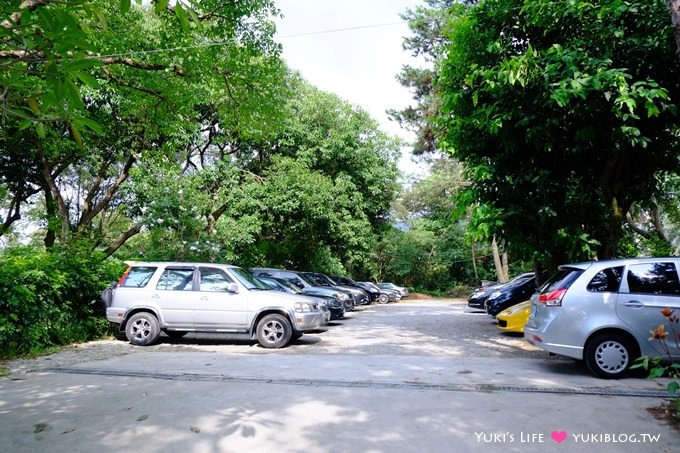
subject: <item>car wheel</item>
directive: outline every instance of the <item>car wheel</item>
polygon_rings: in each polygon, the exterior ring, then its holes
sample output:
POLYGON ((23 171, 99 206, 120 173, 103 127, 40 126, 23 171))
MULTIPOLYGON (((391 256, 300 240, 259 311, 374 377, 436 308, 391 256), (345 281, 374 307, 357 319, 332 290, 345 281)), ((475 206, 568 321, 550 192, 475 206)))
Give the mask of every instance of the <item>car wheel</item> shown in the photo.
POLYGON ((257 325, 256 332, 258 341, 260 345, 266 348, 280 348, 286 346, 290 341, 292 337, 292 328, 289 321, 285 316, 278 314, 269 314, 262 318, 257 325))
POLYGON ((389 302, 389 296, 385 294, 380 294, 378 300, 379 303, 381 304, 385 304, 389 302))
POLYGON ((128 341, 134 345, 144 346, 152 344, 157 340, 160 334, 159 324, 157 319, 152 313, 146 312, 140 312, 131 316, 126 325, 125 331, 128 341))
POLYGON ((588 343, 584 352, 584 359, 589 370, 598 377, 608 379, 617 379, 623 377, 636 358, 636 353, 634 348, 626 338, 617 334, 603 334, 595 337, 588 343))

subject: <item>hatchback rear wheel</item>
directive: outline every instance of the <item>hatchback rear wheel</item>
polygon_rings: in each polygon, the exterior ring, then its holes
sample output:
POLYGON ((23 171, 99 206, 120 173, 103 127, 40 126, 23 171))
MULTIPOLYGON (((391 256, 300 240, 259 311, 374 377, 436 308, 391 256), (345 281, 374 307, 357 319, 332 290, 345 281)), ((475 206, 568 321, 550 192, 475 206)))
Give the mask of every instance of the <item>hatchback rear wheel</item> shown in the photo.
POLYGON ((598 377, 608 379, 617 379, 622 377, 627 373, 628 369, 636 358, 637 354, 634 347, 628 339, 621 335, 612 333, 613 334, 602 334, 595 337, 587 344, 584 353, 584 359, 590 371, 598 377))

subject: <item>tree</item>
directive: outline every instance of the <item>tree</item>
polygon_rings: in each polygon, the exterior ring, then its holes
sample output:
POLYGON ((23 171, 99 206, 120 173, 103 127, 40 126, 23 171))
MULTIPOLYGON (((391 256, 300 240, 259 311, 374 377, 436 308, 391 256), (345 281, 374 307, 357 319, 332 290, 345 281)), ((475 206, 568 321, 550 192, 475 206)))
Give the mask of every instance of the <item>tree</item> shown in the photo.
POLYGON ((380 131, 376 122, 364 111, 310 85, 294 73, 289 73, 286 84, 288 100, 280 105, 281 119, 264 132, 212 129, 208 120, 202 134, 177 159, 169 160, 162 154, 145 165, 137 165, 128 192, 137 207, 133 215, 148 219, 146 232, 131 243, 124 253, 141 250, 148 259, 218 260, 246 265, 271 265, 323 271, 369 273, 373 264, 373 252, 378 234, 387 223, 387 213, 396 189, 396 164, 399 142, 380 131))
POLYGON ((668 5, 670 10, 671 16, 671 24, 674 30, 676 43, 677 51, 680 55, 680 0, 668 0, 668 5))
POLYGON ((503 239, 516 253, 533 258, 538 268, 551 268, 563 261, 595 257, 606 258, 615 255, 625 216, 634 202, 648 199, 658 189, 654 176, 677 169, 678 145, 676 99, 680 98, 678 80, 680 64, 671 45, 673 33, 664 13, 665 2, 621 3, 556 2, 495 0, 472 6, 453 6, 447 35, 451 43, 441 64, 438 79, 443 103, 439 120, 445 134, 441 140, 453 156, 463 161, 473 184, 466 194, 469 203, 478 203, 473 225, 503 239))
POLYGON ((263 177, 261 201, 263 226, 257 237, 256 246, 250 249, 253 259, 262 264, 273 264, 324 271, 338 268, 338 263, 355 275, 368 275, 374 266, 372 255, 379 233, 388 221, 388 212, 396 191, 397 163, 400 141, 380 131, 377 122, 363 110, 346 102, 331 94, 320 91, 293 74, 289 80, 293 95, 286 107, 287 117, 279 133, 272 137, 269 148, 263 148, 257 158, 258 167, 252 167, 251 171, 263 177))
POLYGON ((447 290, 457 285, 476 284, 480 278, 488 278, 490 274, 487 269, 493 262, 489 259, 490 251, 485 248, 480 249, 465 232, 466 227, 465 210, 456 206, 456 195, 469 184, 464 180, 462 166, 452 158, 440 158, 433 163, 431 174, 405 191, 394 204, 393 209, 400 228, 393 228, 385 234, 379 246, 378 261, 380 265, 380 279, 394 279, 410 286, 416 286, 425 290, 447 290), (478 259, 480 264, 478 273, 474 266, 478 259))
POLYGON ((414 131, 417 134, 413 149, 414 154, 419 155, 438 152, 440 149, 437 143, 438 135, 435 131, 436 127, 435 119, 441 103, 436 88, 436 80, 437 74, 434 66, 443 56, 449 41, 444 31, 448 18, 448 13, 454 4, 458 4, 459 0, 425 0, 425 5, 418 6, 414 9, 407 9, 402 18, 407 21, 412 32, 412 36, 404 38, 403 46, 405 50, 411 51, 414 57, 422 57, 428 65, 427 67, 416 67, 409 65, 405 65, 398 76, 399 82, 405 87, 412 89, 414 99, 417 104, 408 107, 401 111, 390 110, 390 116, 399 123, 401 127, 414 131))
MULTIPOLYGON (((279 47, 272 42, 273 29, 269 16, 277 12, 269 0, 230 4, 219 1, 156 3, 155 9, 140 7, 128 8, 130 2, 122 2, 125 15, 118 10, 120 3, 102 0, 73 5, 49 1, 27 2, 20 8, 21 34, 40 37, 54 24, 51 15, 68 24, 73 33, 51 35, 47 41, 35 39, 29 52, 14 50, 2 55, 20 70, 8 73, 6 91, 18 92, 16 104, 24 101, 34 112, 33 116, 7 114, 4 119, 3 158, 25 165, 0 170, 0 182, 5 188, 7 214, 2 233, 20 217, 20 208, 36 193, 44 194, 47 231, 45 243, 48 247, 73 237, 88 237, 110 254, 142 229, 147 220, 133 199, 120 197, 136 167, 147 167, 164 160, 173 161, 185 152, 183 163, 190 163, 213 139, 212 131, 236 131, 243 135, 255 135, 267 129, 268 121, 276 121, 284 70, 278 55, 279 47), (115 223, 120 230, 112 237, 107 219, 119 219, 122 213, 129 221, 115 223), (21 71, 43 61, 48 61, 46 71, 21 71), (26 121, 39 124, 34 130, 26 129, 26 121), (94 131, 84 130, 73 125, 84 124, 94 131), (32 148, 15 146, 20 142, 32 148)), ((17 45, 10 25, 10 35, 2 41, 8 47, 17 45)))

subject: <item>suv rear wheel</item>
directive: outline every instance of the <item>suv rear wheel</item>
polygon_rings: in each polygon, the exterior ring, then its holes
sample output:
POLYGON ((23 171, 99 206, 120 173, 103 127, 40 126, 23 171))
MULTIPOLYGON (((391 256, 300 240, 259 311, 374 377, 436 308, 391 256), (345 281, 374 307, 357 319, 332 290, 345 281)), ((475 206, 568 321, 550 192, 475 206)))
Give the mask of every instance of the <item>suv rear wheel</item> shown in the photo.
POLYGON ((292 337, 292 328, 290 323, 285 316, 278 314, 270 314, 263 317, 258 323, 256 329, 257 338, 260 345, 266 348, 280 348, 286 346, 290 341, 292 337))
POLYGON ((134 345, 144 346, 152 344, 157 340, 160 334, 159 322, 155 316, 148 312, 140 312, 131 316, 126 324, 125 331, 127 339, 134 345))
POLYGON ((624 376, 633 362, 636 358, 636 354, 635 349, 628 339, 621 335, 614 333, 609 334, 601 334, 594 337, 587 345, 584 352, 584 357, 586 364, 591 372, 599 377, 607 379, 617 379, 624 376))

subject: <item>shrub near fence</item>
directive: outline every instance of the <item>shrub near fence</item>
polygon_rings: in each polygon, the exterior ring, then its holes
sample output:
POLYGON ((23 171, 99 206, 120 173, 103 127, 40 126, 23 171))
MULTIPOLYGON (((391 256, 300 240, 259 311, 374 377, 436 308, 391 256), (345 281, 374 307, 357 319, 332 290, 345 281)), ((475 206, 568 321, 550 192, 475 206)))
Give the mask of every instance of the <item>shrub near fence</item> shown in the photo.
POLYGON ((0 357, 7 358, 25 354, 36 353, 51 347, 94 339, 106 333, 108 325, 103 315, 99 297, 101 290, 120 275, 121 263, 110 260, 105 261, 90 252, 78 250, 63 250, 51 251, 30 247, 16 247, 4 251, 0 257, 0 357))

